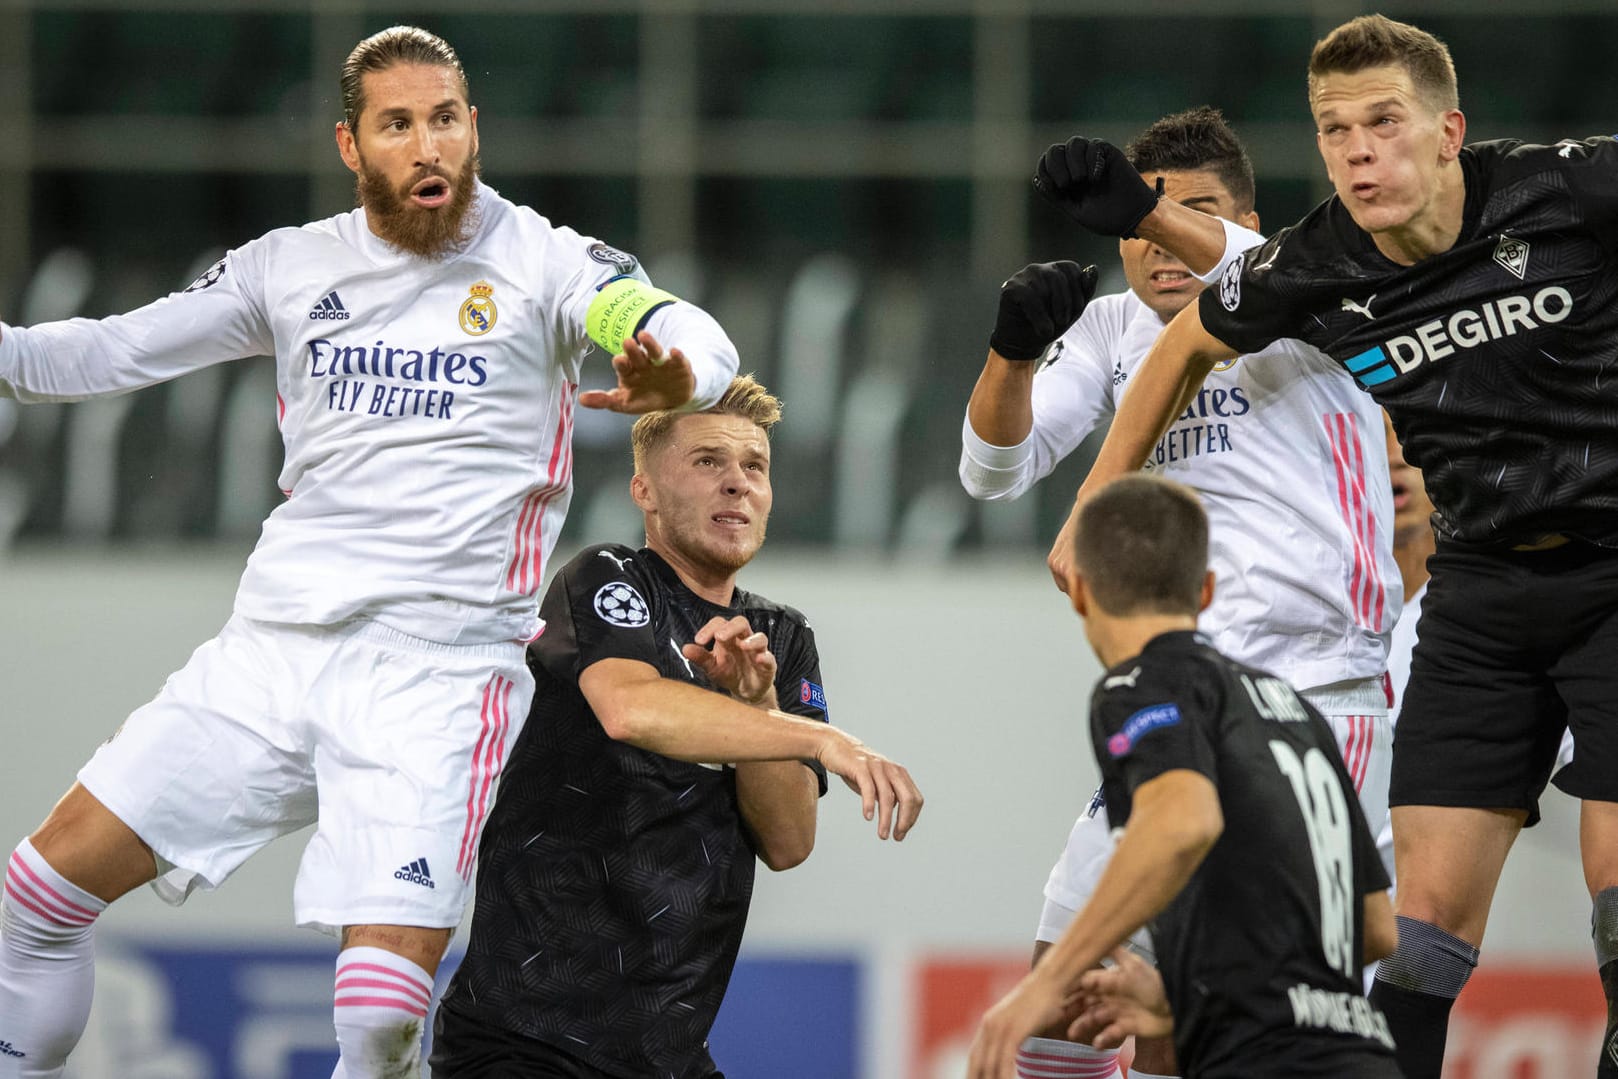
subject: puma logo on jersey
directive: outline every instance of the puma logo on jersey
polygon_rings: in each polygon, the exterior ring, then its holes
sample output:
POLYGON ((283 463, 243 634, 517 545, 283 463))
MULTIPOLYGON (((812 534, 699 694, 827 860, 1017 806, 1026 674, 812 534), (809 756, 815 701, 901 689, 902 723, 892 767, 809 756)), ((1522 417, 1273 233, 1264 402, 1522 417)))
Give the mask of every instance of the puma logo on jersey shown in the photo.
POLYGON ((621 572, 632 559, 628 558, 620 558, 607 551, 603 550, 598 552, 599 556, 614 562, 621 572))
POLYGON ((1370 308, 1376 297, 1373 293, 1363 304, 1348 298, 1341 299, 1341 310, 1357 312, 1362 315, 1368 320, 1374 320, 1375 317, 1370 308))
POLYGON ((1125 687, 1134 688, 1142 669, 1138 666, 1126 674, 1108 677, 1103 684, 1103 690, 1125 687))

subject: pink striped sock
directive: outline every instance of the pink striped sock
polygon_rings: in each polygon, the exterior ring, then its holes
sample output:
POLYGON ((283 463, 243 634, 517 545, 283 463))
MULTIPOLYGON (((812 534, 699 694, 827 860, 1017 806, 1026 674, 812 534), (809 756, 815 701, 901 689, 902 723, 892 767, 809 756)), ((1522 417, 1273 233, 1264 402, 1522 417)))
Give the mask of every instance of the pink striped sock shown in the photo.
POLYGON ((388 1079, 419 1074, 421 1037, 431 1000, 433 976, 413 962, 384 949, 361 946, 342 950, 337 961, 334 1000, 334 1021, 341 1057, 337 1073, 352 1079, 388 1079))
POLYGON ((77 1043, 87 1023, 94 989, 93 930, 98 915, 108 904, 61 877, 24 838, 9 858, 0 905, 0 1076, 59 1076, 69 1054, 77 1043))
POLYGON ((1019 1049, 1016 1062, 1018 1079, 1119 1079, 1116 1051, 1095 1049, 1084 1045, 1063 1040, 1040 1038, 1027 1038, 1019 1049))

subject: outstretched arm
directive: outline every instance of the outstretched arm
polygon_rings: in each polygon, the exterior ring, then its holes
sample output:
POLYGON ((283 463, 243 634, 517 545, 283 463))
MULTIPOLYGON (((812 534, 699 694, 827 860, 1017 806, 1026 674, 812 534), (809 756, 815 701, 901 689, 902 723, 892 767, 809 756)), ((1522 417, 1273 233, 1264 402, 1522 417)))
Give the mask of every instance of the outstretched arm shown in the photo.
POLYGON ((1032 971, 985 1016, 973 1044, 968 1073, 970 1079, 1015 1079, 1015 1052, 1026 1037, 1060 1019, 1074 1017, 1080 977, 1129 935, 1161 911, 1182 890, 1222 832, 1223 820, 1214 783, 1199 772, 1174 768, 1137 787, 1129 822, 1089 902, 1032 971))
POLYGON ((654 666, 638 660, 611 658, 594 662, 579 675, 578 685, 609 736, 680 761, 727 763, 816 760, 860 794, 866 820, 876 819, 879 838, 904 838, 920 813, 923 798, 905 769, 836 727, 773 710, 766 711, 681 681, 661 677, 654 666))
POLYGON ((1079 506, 1094 492, 1112 480, 1142 468, 1152 449, 1174 421, 1187 407, 1216 363, 1236 357, 1237 353, 1207 331, 1202 324, 1198 305, 1194 302, 1181 311, 1161 333, 1132 379, 1132 387, 1122 402, 1092 469, 1078 492, 1074 507, 1048 557, 1048 566, 1059 588, 1065 592, 1073 570, 1073 544, 1079 506))

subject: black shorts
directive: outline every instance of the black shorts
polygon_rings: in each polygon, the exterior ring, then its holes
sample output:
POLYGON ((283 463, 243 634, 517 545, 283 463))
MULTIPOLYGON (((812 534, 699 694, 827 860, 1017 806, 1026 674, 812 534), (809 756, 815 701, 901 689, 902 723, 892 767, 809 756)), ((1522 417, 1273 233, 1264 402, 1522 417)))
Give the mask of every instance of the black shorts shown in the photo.
MULTIPOLYGON (((431 1079, 624 1079, 619 1073, 603 1071, 543 1041, 488 1024, 441 1005, 434 1021, 433 1044, 429 1060, 431 1079)), ((724 1079, 724 1075, 705 1060, 684 1074, 681 1079, 724 1079)))
POLYGON ((1564 729, 1573 730, 1575 760, 1555 776, 1556 786, 1577 798, 1618 802, 1618 551, 1576 541, 1544 551, 1520 552, 1441 542, 1428 563, 1432 576, 1422 608, 1409 681, 1396 727, 1389 804, 1526 809, 1530 826, 1539 820, 1538 799, 1547 784, 1564 729))

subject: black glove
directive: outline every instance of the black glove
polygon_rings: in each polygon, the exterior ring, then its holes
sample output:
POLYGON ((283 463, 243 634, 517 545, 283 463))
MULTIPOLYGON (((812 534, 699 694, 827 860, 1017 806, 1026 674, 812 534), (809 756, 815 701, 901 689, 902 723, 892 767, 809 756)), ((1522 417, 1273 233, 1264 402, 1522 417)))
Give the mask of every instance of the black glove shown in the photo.
POLYGON ((1090 232, 1130 239, 1137 225, 1154 209, 1163 189, 1160 178, 1156 192, 1148 186, 1118 148, 1104 141, 1077 137, 1049 147, 1038 162, 1034 188, 1090 232))
POLYGON ((997 321, 989 342, 992 349, 1005 359, 1015 361, 1034 361, 1079 318, 1097 286, 1097 271, 1094 266, 1082 267, 1071 261, 1027 265, 1001 286, 997 321))

